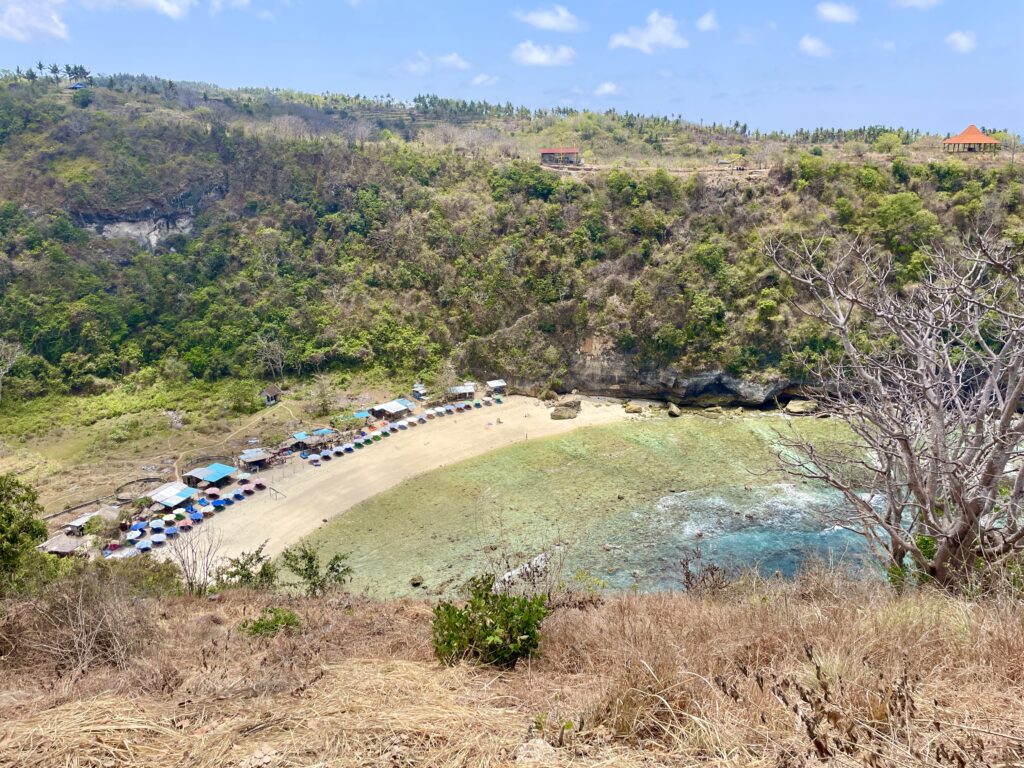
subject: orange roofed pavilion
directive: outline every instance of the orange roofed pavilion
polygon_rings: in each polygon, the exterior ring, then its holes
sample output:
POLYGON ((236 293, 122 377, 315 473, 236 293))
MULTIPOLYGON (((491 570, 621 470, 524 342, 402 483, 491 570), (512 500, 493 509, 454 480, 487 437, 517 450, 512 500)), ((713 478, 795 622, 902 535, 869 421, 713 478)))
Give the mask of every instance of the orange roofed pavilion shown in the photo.
POLYGON ((958 136, 948 138, 943 141, 943 148, 949 152, 971 152, 994 151, 999 149, 1000 143, 980 130, 972 123, 958 136))

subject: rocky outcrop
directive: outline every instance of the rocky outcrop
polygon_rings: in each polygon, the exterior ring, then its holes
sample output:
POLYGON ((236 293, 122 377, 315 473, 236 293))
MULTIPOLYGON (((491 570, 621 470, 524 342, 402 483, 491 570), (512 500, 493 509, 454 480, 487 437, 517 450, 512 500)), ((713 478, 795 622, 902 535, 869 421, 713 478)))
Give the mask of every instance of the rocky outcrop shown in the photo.
POLYGON ((811 415, 818 411, 819 405, 815 400, 805 400, 795 399, 789 401, 784 408, 785 413, 793 415, 811 415))
POLYGON ((562 406, 556 406, 552 411, 550 417, 553 420, 568 420, 577 418, 579 414, 578 410, 562 406))
POLYGON ((189 215, 183 214, 158 218, 145 218, 138 220, 117 220, 87 224, 86 228, 102 237, 110 239, 128 239, 153 249, 172 235, 186 235, 192 233, 194 218, 189 215))

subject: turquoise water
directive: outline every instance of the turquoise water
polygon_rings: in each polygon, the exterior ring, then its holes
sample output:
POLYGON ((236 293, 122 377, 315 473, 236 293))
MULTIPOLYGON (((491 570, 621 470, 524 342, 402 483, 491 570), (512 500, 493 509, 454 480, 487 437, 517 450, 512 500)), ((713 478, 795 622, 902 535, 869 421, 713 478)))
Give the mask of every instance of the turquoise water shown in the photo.
POLYGON ((687 552, 699 547, 703 564, 713 563, 734 572, 753 567, 765 575, 793 576, 805 562, 812 558, 860 570, 869 562, 862 537, 834 525, 841 500, 837 493, 828 489, 781 483, 759 487, 729 486, 670 494, 648 507, 625 511, 605 519, 583 539, 571 543, 565 550, 565 568, 571 574, 581 570, 606 582, 610 588, 648 591, 680 588, 680 560, 687 552))

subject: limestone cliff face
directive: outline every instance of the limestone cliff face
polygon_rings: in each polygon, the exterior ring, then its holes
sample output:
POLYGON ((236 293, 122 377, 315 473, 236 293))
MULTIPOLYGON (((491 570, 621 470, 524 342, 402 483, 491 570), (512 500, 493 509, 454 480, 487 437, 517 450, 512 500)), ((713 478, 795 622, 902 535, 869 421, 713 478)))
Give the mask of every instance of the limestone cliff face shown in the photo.
POLYGON ((734 405, 756 407, 771 404, 775 398, 790 395, 791 382, 785 379, 761 381, 733 376, 722 370, 683 372, 667 367, 642 366, 636 356, 616 350, 609 340, 591 335, 576 348, 565 351, 557 365, 543 375, 537 375, 539 354, 527 357, 529 365, 525 367, 494 351, 501 343, 483 345, 491 354, 478 353, 464 359, 476 376, 488 378, 501 374, 514 390, 526 394, 538 395, 551 387, 554 380, 558 392, 577 391, 588 394, 627 398, 649 398, 690 405, 734 405))
POLYGON ((604 350, 596 354, 575 353, 570 359, 564 385, 567 390, 575 389, 592 394, 625 397, 658 399, 693 405, 708 404, 759 406, 767 404, 782 393, 790 383, 783 379, 766 382, 760 382, 739 378, 720 370, 685 373, 668 368, 641 368, 633 356, 610 350, 604 350))

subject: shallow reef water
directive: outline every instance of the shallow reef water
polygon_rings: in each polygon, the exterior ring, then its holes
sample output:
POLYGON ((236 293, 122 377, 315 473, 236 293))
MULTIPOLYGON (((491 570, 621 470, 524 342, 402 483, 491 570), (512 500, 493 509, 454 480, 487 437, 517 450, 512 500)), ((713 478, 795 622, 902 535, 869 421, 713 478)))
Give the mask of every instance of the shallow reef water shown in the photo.
POLYGON ((777 415, 755 414, 716 419, 694 415, 584 428, 562 436, 528 441, 421 475, 336 516, 309 538, 327 553, 348 552, 354 571, 352 589, 376 597, 453 594, 470 576, 486 571, 504 573, 545 551, 554 554, 563 579, 579 577, 614 590, 661 590, 681 587, 680 560, 698 546, 704 563, 713 563, 733 572, 754 567, 766 575, 792 576, 810 558, 857 567, 865 556, 859 536, 833 526, 842 515, 842 498, 825 487, 792 479, 780 470, 774 451, 781 430, 792 428, 819 442, 850 435, 841 424, 814 419, 791 422, 777 415))

